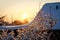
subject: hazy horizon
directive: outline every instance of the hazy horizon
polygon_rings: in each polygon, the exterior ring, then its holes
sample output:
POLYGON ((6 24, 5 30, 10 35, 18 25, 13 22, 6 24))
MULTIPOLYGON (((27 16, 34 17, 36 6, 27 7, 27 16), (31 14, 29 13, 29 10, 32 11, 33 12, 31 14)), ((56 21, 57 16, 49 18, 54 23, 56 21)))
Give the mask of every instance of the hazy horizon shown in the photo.
POLYGON ((29 21, 31 21, 31 19, 35 19, 34 18, 38 12, 42 7, 45 3, 54 2, 59 2, 59 0, 43 0, 45 1, 41 0, 0 0, 0 17, 6 15, 7 15, 6 19, 4 19, 10 22, 11 22, 11 16, 13 16, 13 20, 18 20, 22 21, 23 16, 22 18, 23 14, 27 14, 28 16, 29 21))

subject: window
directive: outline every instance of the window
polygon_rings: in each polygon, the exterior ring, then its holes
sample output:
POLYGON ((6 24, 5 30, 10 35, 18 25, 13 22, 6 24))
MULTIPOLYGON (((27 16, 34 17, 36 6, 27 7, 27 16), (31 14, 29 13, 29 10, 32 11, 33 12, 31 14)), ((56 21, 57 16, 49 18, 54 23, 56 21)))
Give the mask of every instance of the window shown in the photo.
POLYGON ((56 11, 58 9, 58 5, 56 5, 56 11))

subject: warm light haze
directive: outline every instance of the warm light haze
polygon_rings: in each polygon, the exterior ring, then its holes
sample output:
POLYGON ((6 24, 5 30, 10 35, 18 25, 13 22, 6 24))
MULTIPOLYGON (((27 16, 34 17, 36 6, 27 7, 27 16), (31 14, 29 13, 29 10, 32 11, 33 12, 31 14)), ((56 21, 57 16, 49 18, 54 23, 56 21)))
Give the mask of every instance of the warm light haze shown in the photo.
MULTIPOLYGON (((6 15, 5 21, 11 22, 15 20, 19 20, 20 21, 23 22, 26 18, 28 22, 32 21, 38 12, 40 10, 43 4, 44 4, 45 2, 53 2, 52 0, 49 1, 47 0, 48 1, 44 0, 44 2, 42 0, 30 0, 28 1, 28 0, 25 1, 25 0, 22 1, 22 0, 0 0, 0 17, 6 15)), ((56 0, 57 1, 57 0, 56 0)), ((55 1, 54 2, 55 2, 55 1)))

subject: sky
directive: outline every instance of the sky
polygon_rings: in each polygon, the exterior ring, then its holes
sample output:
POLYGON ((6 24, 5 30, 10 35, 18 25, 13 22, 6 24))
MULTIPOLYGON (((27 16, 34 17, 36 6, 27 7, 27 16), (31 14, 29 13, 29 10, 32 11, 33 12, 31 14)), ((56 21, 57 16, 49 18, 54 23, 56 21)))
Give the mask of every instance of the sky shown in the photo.
POLYGON ((26 16, 23 16, 23 14, 27 14, 28 16, 29 21, 33 20, 35 16, 35 17, 39 10, 42 8, 43 5, 46 3, 50 3, 50 2, 59 2, 59 0, 0 0, 0 18, 1 16, 7 15, 5 20, 9 21, 9 22, 11 22, 11 18, 13 18, 13 20, 19 20, 22 21, 22 18, 26 16), (22 16, 23 16, 23 17, 22 16))

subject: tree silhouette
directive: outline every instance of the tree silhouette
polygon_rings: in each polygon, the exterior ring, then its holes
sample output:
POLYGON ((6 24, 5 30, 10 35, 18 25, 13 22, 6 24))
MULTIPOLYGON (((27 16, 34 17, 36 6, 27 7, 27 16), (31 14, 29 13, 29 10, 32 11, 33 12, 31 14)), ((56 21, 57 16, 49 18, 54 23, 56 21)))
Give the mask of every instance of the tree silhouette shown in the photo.
POLYGON ((21 22, 18 20, 14 20, 16 21, 12 22, 12 25, 21 25, 21 22))

